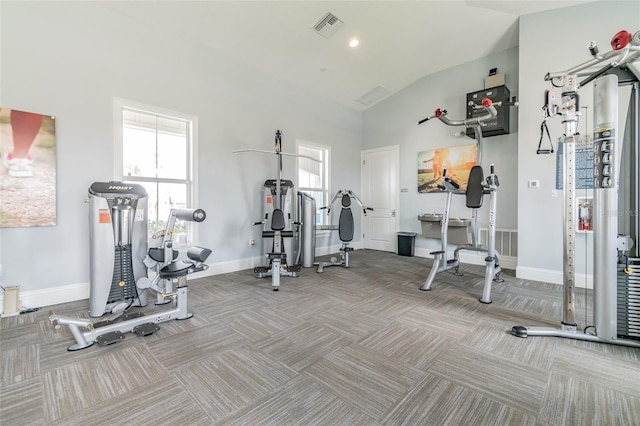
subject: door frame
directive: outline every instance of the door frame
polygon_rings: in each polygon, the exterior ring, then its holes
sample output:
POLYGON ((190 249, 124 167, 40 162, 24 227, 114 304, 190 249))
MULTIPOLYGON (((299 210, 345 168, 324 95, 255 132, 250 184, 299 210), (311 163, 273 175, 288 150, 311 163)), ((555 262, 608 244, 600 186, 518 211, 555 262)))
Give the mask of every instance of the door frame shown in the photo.
MULTIPOLYGON (((392 238, 393 242, 393 252, 397 252, 397 240, 396 236, 399 228, 400 208, 400 145, 396 144, 382 147, 364 150, 361 151, 361 186, 360 190, 361 194, 365 194, 365 180, 363 175, 365 155, 378 152, 388 151, 395 157, 394 160, 396 172, 396 178, 393 184, 396 189, 394 202, 395 208, 395 216, 393 222, 392 238)), ((362 249, 371 248, 366 245, 368 240, 361 236, 362 245, 362 249)), ((364 227, 361 226, 361 234, 363 233, 364 227)), ((364 215, 360 214, 363 219, 361 223, 364 221, 364 215)))

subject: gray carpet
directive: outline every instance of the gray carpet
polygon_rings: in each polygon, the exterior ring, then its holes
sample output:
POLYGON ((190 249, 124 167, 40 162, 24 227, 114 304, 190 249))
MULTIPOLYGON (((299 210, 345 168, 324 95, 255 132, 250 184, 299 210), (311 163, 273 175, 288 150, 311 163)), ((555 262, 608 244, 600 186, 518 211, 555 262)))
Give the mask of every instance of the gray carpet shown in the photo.
MULTIPOLYGON (((431 260, 361 249, 351 254, 351 268, 328 267, 322 275, 306 268, 298 278, 282 278, 280 292, 272 292, 269 279, 256 279, 250 270, 189 281, 189 304, 193 319, 160 323, 160 331, 144 338, 129 334, 123 342, 105 347, 96 345, 74 353, 66 350, 74 341, 67 327, 55 330, 47 320, 50 308, 58 314, 87 317, 88 300, 43 308, 39 312, 0 319, 0 425, 103 425, 214 425, 640 425, 640 349, 549 337, 514 338, 509 332, 513 325, 557 326, 562 314, 562 289, 552 284, 515 279, 507 270, 504 283, 495 283, 490 306, 477 302, 482 292, 484 267, 464 265, 462 278, 446 272, 438 275, 430 292, 418 291, 429 271, 431 260)), ((592 323, 588 292, 579 289, 575 298, 580 327, 592 323)))

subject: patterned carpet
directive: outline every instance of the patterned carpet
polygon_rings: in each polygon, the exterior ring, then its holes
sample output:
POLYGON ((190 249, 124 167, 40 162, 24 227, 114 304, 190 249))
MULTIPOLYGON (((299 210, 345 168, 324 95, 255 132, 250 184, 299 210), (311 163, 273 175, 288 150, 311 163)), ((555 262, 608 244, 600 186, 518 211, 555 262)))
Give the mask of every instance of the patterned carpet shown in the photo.
MULTIPOLYGON (((550 337, 517 338, 510 335, 512 325, 558 326, 562 309, 562 288, 553 284, 520 280, 506 270, 504 283, 494 283, 491 305, 480 304, 484 267, 463 265, 461 278, 447 272, 438 275, 429 293, 417 290, 429 274, 431 260, 368 250, 351 252, 351 268, 331 267, 322 274, 305 268, 298 278, 282 278, 280 291, 272 292, 269 278, 257 279, 248 270, 189 281, 189 303, 192 319, 162 323, 158 332, 144 338, 129 333, 123 342, 105 347, 96 345, 73 353, 65 349, 75 341, 67 327, 54 329, 47 319, 49 309, 63 315, 87 317, 88 300, 43 308, 38 312, 0 319, 0 425, 144 425, 534 425, 640 425, 640 349, 550 337)), ((587 291, 579 289, 575 297, 580 328, 592 323, 587 291)))

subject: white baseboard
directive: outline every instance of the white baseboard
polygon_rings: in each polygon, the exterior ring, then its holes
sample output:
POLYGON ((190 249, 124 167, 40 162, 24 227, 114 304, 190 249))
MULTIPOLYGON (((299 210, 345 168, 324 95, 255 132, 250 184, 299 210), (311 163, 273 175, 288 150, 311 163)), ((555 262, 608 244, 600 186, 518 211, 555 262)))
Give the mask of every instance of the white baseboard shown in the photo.
MULTIPOLYGON (((563 271, 551 270, 519 266, 516 269, 516 277, 519 278, 562 285, 563 283, 563 271)), ((575 287, 582 288, 593 289, 593 277, 591 274, 577 273, 575 275, 575 287)))
MULTIPOLYGON (((324 246, 316 249, 316 257, 323 256, 331 254, 335 254, 339 252, 341 244, 335 244, 330 246, 324 246)), ((362 249, 362 242, 356 242, 354 243, 350 243, 349 246, 356 250, 362 249)))
MULTIPOLYGON (((37 290, 25 291, 20 291, 20 304, 22 308, 32 308, 48 306, 75 301, 79 300, 88 299, 89 295, 89 283, 87 282, 37 290)), ((0 306, 4 306, 4 295, 0 299, 0 306)))
MULTIPOLYGON (((460 262, 463 263, 482 266, 486 264, 485 261, 486 253, 467 251, 462 250, 460 252, 460 262)), ((501 269, 506 269, 515 270, 517 266, 517 258, 509 256, 499 256, 501 269)), ((415 248, 415 256, 427 258, 434 258, 430 253, 435 250, 424 248, 415 248)), ((449 258, 453 258, 453 250, 448 253, 449 258)))
MULTIPOLYGON (((89 298, 89 282, 29 291, 20 291, 20 303, 22 307, 29 308, 48 306, 82 300, 89 298)), ((504 256, 500 258, 502 268, 515 270, 517 278, 563 285, 563 271, 517 266, 517 258, 504 256)), ((248 269, 263 265, 263 257, 254 257, 210 264, 209 269, 192 275, 191 279, 201 278, 248 269)), ((459 256, 462 263, 477 265, 484 265, 484 256, 480 253, 462 251, 459 256)), ((575 287, 593 289, 593 282, 592 275, 584 274, 576 274, 575 287)), ((340 245, 321 247, 316 252, 317 257, 339 252, 340 245)), ((429 249, 417 248, 414 256, 426 258, 432 258, 429 249)), ((4 306, 4 296, 0 294, 0 308, 4 306)), ((361 249, 361 243, 353 244, 354 249, 361 249)))
MULTIPOLYGON (((82 300, 89 299, 89 282, 61 286, 38 290, 24 291, 20 291, 20 302, 22 307, 27 308, 31 308, 48 306, 82 300)), ((190 279, 202 278, 249 269, 266 264, 263 256, 220 262, 212 262, 207 270, 190 275, 190 279)), ((340 244, 321 247, 316 250, 316 256, 321 256, 339 252, 340 244)), ((361 249, 361 243, 357 242, 349 245, 355 249, 361 249)), ((4 305, 4 295, 0 295, 0 310, 4 305)))
MULTIPOLYGON (((89 298, 89 282, 61 286, 38 290, 20 291, 20 305, 26 308, 42 307, 82 300, 89 298)), ((517 278, 546 282, 561 285, 563 281, 563 271, 517 266, 517 258, 505 256, 500 256, 501 268, 515 270, 517 278)), ((264 257, 256 257, 212 263, 207 270, 191 275, 191 279, 203 278, 253 268, 264 264, 264 257)), ((462 263, 477 265, 484 265, 484 253, 460 251, 460 259, 462 263)), ((576 274, 575 287, 593 289, 593 276, 586 274, 576 274)), ((323 256, 339 252, 340 244, 321 247, 316 249, 316 256, 323 256)), ((432 250, 424 248, 416 248, 414 253, 416 257, 430 258, 434 257, 429 254, 432 250)), ((362 245, 359 241, 350 245, 356 250, 361 249, 362 245)), ((0 294, 0 307, 4 307, 4 296, 0 294)), ((454 256, 451 251, 450 256, 454 256)))

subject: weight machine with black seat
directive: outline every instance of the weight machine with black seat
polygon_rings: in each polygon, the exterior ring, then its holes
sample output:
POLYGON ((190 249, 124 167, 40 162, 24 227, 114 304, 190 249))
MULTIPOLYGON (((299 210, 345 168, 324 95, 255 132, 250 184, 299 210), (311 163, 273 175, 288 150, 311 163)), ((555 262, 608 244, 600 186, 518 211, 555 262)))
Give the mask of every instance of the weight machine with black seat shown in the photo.
POLYGON ((470 171, 467 187, 465 191, 460 191, 460 185, 451 178, 446 177, 446 169, 443 175, 442 184, 437 186, 447 194, 444 211, 441 218, 441 249, 430 253, 434 258, 432 268, 424 284, 419 288, 423 291, 429 291, 435 278, 438 273, 454 269, 455 275, 461 275, 459 254, 461 250, 465 250, 488 253, 485 259, 485 278, 482 296, 479 301, 486 304, 491 303, 491 293, 492 281, 502 282, 499 255, 495 249, 496 217, 497 192, 499 185, 499 181, 494 169, 494 165, 491 165, 491 174, 485 179, 481 165, 482 141, 482 123, 493 119, 498 115, 495 106, 506 106, 517 105, 516 101, 508 102, 494 102, 490 99, 484 98, 481 105, 469 104, 475 109, 483 109, 485 113, 470 119, 456 120, 451 120, 446 116, 448 111, 438 108, 433 115, 418 122, 419 125, 431 119, 437 118, 448 126, 462 126, 473 129, 477 143, 477 163, 470 171), (454 250, 454 255, 452 259, 448 259, 448 236, 450 220, 450 211, 451 201, 454 194, 466 195, 466 207, 472 209, 471 235, 472 239, 471 244, 457 246, 454 250), (490 197, 489 225, 487 247, 480 245, 477 240, 477 210, 483 205, 483 198, 487 193, 490 197))
POLYGON ((315 161, 319 161, 311 157, 299 154, 284 153, 281 149, 282 145, 282 132, 278 129, 275 134, 275 151, 248 149, 234 150, 233 153, 252 152, 275 154, 277 159, 276 179, 266 180, 264 186, 264 200, 266 211, 263 220, 253 223, 253 225, 264 225, 261 236, 265 246, 270 247, 270 251, 265 252, 265 257, 269 261, 268 265, 255 267, 254 272, 257 278, 271 277, 273 291, 279 291, 281 276, 298 277, 301 268, 299 264, 295 264, 298 257, 294 252, 295 246, 293 242, 297 231, 293 227, 300 227, 304 224, 292 216, 292 212, 296 211, 291 196, 294 186, 292 181, 282 179, 282 156, 289 156, 306 158, 315 161))
POLYGON ((329 262, 319 262, 318 267, 316 272, 323 273, 325 267, 338 266, 349 268, 349 253, 354 249, 348 245, 353 240, 354 232, 354 223, 353 214, 351 208, 351 199, 354 199, 361 207, 364 215, 366 216, 368 210, 373 211, 373 209, 365 206, 353 191, 346 189, 340 189, 334 196, 327 206, 320 207, 327 210, 327 215, 330 215, 331 207, 336 200, 340 198, 341 206, 341 210, 339 216, 338 225, 319 225, 316 229, 323 230, 337 230, 341 242, 341 246, 339 250, 340 254, 340 259, 333 256, 329 262))
MULTIPOLYGON (((188 249, 186 255, 189 260, 177 260, 179 253, 173 249, 172 236, 176 219, 201 222, 207 217, 202 209, 171 209, 165 230, 155 236, 162 239, 160 246, 149 249, 146 259, 120 255, 119 251, 130 252, 128 238, 139 241, 136 234, 143 231, 146 239, 146 227, 140 227, 143 215, 136 216, 137 199, 132 200, 132 195, 146 198, 146 191, 139 185, 110 182, 106 183, 94 183, 89 194, 98 201, 92 204, 91 236, 92 246, 91 254, 90 315, 94 313, 110 314, 98 322, 83 318, 58 315, 51 311, 49 319, 56 328, 64 325, 68 326, 77 343, 68 347, 69 351, 82 350, 97 342, 101 345, 109 345, 123 340, 129 331, 142 336, 151 335, 159 329, 157 324, 175 319, 188 319, 193 315, 187 311, 187 275, 209 269, 205 262, 211 253, 209 249, 194 246, 188 249), (153 290, 157 296, 157 305, 172 303, 172 308, 146 314, 139 312, 128 312, 130 308, 147 306, 147 289, 153 290), (126 287, 133 278, 131 271, 146 267, 152 275, 152 280, 146 275, 136 277, 135 288, 119 293, 114 289, 126 287), (99 267, 96 272, 96 265, 110 267, 113 280, 100 280, 104 268, 99 267), (102 207, 111 206, 111 210, 102 207)), ((139 246, 136 251, 141 251, 143 247, 139 246)))

